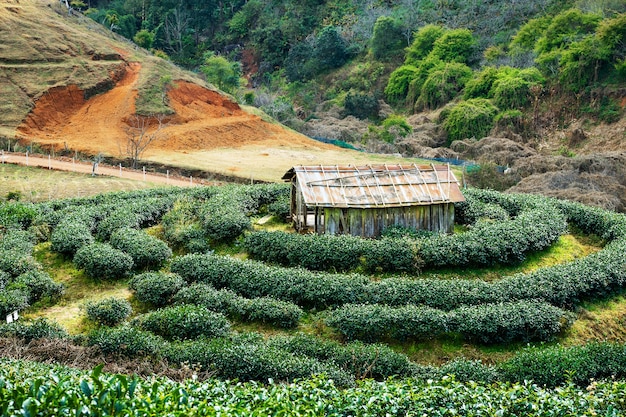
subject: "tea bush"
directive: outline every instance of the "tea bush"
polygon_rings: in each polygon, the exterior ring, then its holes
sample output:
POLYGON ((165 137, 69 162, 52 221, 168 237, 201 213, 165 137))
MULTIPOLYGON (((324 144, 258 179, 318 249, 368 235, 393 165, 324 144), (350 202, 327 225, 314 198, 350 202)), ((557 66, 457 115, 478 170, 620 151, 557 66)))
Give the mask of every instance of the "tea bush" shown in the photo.
POLYGON ((519 352, 513 357, 497 365, 501 380, 512 381, 528 380, 542 386, 554 387, 572 382, 584 388, 595 380, 610 379, 626 379, 626 345, 607 342, 592 342, 585 345, 564 347, 559 345, 553 346, 529 347, 519 352))
POLYGON ((459 332, 466 340, 484 343, 509 343, 515 341, 542 341, 551 340, 563 327, 567 314, 562 310, 549 304, 532 301, 520 301, 511 303, 485 304, 473 306, 463 306, 449 312, 420 306, 410 305, 395 307, 380 305, 346 305, 334 311, 326 321, 328 325, 335 328, 350 341, 355 339, 367 341, 416 339, 422 340, 440 336, 445 333, 459 332))
POLYGON ((134 291, 135 298, 142 302, 149 303, 156 307, 164 306, 169 303, 170 299, 184 286, 184 281, 179 275, 162 272, 148 272, 133 276, 129 282, 129 288, 134 291))
POLYGON ((62 284, 54 282, 48 273, 41 271, 36 270, 26 272, 18 276, 7 288, 16 288, 22 286, 27 289, 28 297, 28 303, 32 304, 44 298, 48 298, 52 300, 58 300, 64 292, 64 287, 62 284))
POLYGON ((202 306, 186 305, 167 307, 151 312, 139 317, 134 321, 142 329, 160 336, 167 340, 183 340, 196 339, 202 337, 211 338, 222 337, 228 334, 230 330, 230 324, 223 314, 211 311, 202 306))
POLYGON ((36 206, 30 203, 26 203, 9 201, 10 202, 0 202, 0 225, 7 229, 24 229, 29 227, 35 217, 36 217, 38 212, 36 206))
POLYGON ((516 341, 526 342, 535 341, 548 341, 553 339, 565 326, 571 318, 565 311, 546 303, 542 302, 524 300, 515 302, 461 307, 451 312, 454 324, 450 326, 463 335, 465 340, 483 343, 510 343, 516 341))
POLYGON ((78 269, 83 269, 88 276, 95 279, 112 280, 121 278, 129 274, 134 265, 132 258, 125 253, 110 246, 109 244, 96 242, 86 246, 81 247, 75 254, 73 261, 78 269))
POLYGON ((139 269, 152 268, 156 268, 160 266, 172 256, 172 252, 166 243, 148 234, 141 230, 126 228, 116 230, 111 236, 110 245, 114 248, 120 250, 131 256, 133 260, 135 268, 139 269))
POLYGON ((113 297, 109 297, 102 300, 88 302, 85 306, 85 310, 88 318, 94 322, 108 326, 116 326, 128 318, 132 312, 132 308, 130 304, 126 299, 113 297))
POLYGON ((162 338, 151 333, 128 325, 123 325, 116 327, 101 327, 89 333, 87 337, 87 346, 97 346, 103 354, 110 355, 120 355, 130 358, 149 356, 156 358, 160 357, 166 343, 162 338))
POLYGON ((325 324, 338 330, 346 339, 351 340, 375 341, 386 340, 426 339, 435 338, 448 331, 449 325, 447 312, 426 307, 418 307, 410 305, 392 308, 382 305, 358 305, 350 304, 333 311, 325 324))
POLYGON ((323 339, 302 333, 298 333, 293 336, 279 336, 268 339, 268 344, 294 354, 308 357, 318 360, 323 363, 333 364, 358 379, 367 378, 373 378, 377 380, 384 380, 390 376, 403 377, 415 377, 419 368, 404 355, 396 352, 388 346, 383 344, 365 344, 359 341, 346 343, 340 343, 335 341, 323 339))
POLYGON ((29 322, 21 321, 9 323, 11 324, 0 325, 0 337, 11 337, 25 340, 27 342, 38 339, 64 339, 69 338, 68 333, 57 323, 44 318, 39 318, 29 322))
POLYGON ((90 227, 83 222, 73 221, 61 221, 52 232, 50 237, 51 245, 51 250, 60 253, 71 256, 75 254, 77 250, 84 246, 94 243, 95 240, 91 233, 90 227))
POLYGON ((173 304, 187 304, 200 305, 210 310, 224 314, 231 318, 243 321, 251 321, 264 323, 284 328, 291 328, 296 327, 303 313, 301 309, 294 304, 269 297, 254 298, 250 299, 238 296, 235 292, 225 289, 217 290, 207 284, 194 284, 179 291, 172 299, 173 304))
POLYGON ((163 352, 163 357, 171 363, 188 363, 193 364, 203 370, 210 371, 218 378, 235 379, 242 381, 266 381, 286 382, 309 377, 314 374, 324 374, 335 381, 341 386, 349 386, 354 384, 354 379, 344 371, 331 364, 325 364, 312 358, 294 354, 258 341, 222 339, 217 339, 171 343, 163 352))
POLYGON ((13 287, 9 286, 0 291, 0 317, 4 318, 7 315, 15 311, 19 312, 30 306, 29 301, 30 295, 28 289, 24 286, 13 287))
MULTIPOLYGON (((595 414, 605 416, 621 415, 625 410, 623 399, 626 391, 626 382, 606 380, 594 381, 587 390, 570 383, 554 388, 541 387, 530 381, 516 383, 459 381, 452 377, 439 377, 421 380, 403 379, 390 379, 386 381, 366 380, 356 384, 352 383, 343 371, 321 366, 314 361, 307 361, 311 369, 316 368, 326 374, 289 383, 271 384, 189 379, 179 383, 166 378, 153 378, 145 379, 135 376, 103 374, 100 366, 91 371, 80 371, 41 363, 3 359, 0 368, 0 398, 9 399, 1 403, 6 415, 45 414, 50 410, 62 409, 69 415, 79 415, 97 404, 97 409, 110 414, 137 415, 210 415, 220 413, 224 415, 344 415, 356 416, 425 415, 436 417, 449 415, 453 412, 470 415, 538 415, 542 416, 595 414)), ((304 373, 299 370, 287 356, 281 363, 283 372, 272 377, 274 381, 288 381, 287 374, 291 370, 291 376, 304 373)), ((188 346, 204 354, 199 356, 205 363, 211 355, 207 347, 201 352, 201 347, 186 341, 177 350, 183 353, 188 346)), ((263 352, 250 353, 241 347, 228 363, 237 363, 238 357, 264 358, 263 352)), ((265 372, 259 380, 267 381, 265 372)), ((246 361, 239 361, 240 369, 246 361)))

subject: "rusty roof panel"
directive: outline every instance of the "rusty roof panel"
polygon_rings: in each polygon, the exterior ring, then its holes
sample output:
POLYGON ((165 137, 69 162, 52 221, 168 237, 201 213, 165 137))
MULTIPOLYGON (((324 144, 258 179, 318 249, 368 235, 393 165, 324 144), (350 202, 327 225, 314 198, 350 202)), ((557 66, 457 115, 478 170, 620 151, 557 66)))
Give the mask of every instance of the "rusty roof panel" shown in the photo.
POLYGON ((350 207, 367 208, 424 205, 464 201, 457 179, 447 165, 377 165, 355 166, 298 166, 293 168, 284 175, 282 179, 291 180, 295 175, 306 205, 314 206, 350 207))

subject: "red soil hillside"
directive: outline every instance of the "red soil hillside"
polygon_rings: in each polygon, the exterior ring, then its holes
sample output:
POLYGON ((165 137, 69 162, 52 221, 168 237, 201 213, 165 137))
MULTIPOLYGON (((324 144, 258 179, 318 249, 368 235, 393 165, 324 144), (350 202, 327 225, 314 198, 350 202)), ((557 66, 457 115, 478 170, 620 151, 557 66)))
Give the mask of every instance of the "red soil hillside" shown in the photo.
POLYGON ((78 151, 89 154, 101 153, 113 157, 125 157, 128 132, 142 90, 164 75, 175 81, 168 86, 166 103, 172 113, 165 119, 166 125, 159 135, 160 139, 149 147, 140 158, 157 163, 269 180, 280 180, 280 174, 294 164, 352 162, 351 154, 361 160, 360 155, 317 142, 243 109, 229 97, 212 89, 193 74, 181 70, 144 52, 131 43, 113 35, 97 24, 82 16, 69 16, 58 1, 13 0, 0 6, 0 22, 11 31, 0 30, 0 92, 4 93, 2 107, 7 110, 0 116, 0 132, 7 137, 15 136, 24 144, 38 143, 49 149, 78 151), (29 53, 24 43, 33 43, 29 53), (50 42, 44 48, 42 39, 50 42))
MULTIPOLYGON (((35 103, 35 107, 17 129, 19 137, 61 150, 65 148, 93 154, 99 152, 112 156, 123 156, 126 142, 130 116, 134 114, 138 75, 141 70, 141 63, 127 62, 115 86, 107 92, 85 100, 83 91, 74 85, 53 88, 44 93, 35 103)), ((320 149, 327 147, 275 124, 268 123, 257 116, 243 111, 239 105, 220 93, 188 81, 178 80, 168 92, 169 105, 175 113, 166 119, 167 125, 162 132, 161 139, 149 148, 154 150, 178 152, 190 152, 225 147, 237 147, 253 144, 263 144, 267 146, 313 146, 320 149)))

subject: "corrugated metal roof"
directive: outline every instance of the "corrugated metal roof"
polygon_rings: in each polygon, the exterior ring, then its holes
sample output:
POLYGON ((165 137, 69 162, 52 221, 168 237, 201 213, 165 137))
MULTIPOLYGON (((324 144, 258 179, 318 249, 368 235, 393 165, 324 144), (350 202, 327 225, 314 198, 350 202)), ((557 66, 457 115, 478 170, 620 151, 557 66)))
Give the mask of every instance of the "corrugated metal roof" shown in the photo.
POLYGON ((457 179, 448 165, 388 165, 347 166, 298 166, 291 169, 283 176, 283 180, 292 180, 295 175, 306 206, 371 208, 437 204, 464 201, 457 179))

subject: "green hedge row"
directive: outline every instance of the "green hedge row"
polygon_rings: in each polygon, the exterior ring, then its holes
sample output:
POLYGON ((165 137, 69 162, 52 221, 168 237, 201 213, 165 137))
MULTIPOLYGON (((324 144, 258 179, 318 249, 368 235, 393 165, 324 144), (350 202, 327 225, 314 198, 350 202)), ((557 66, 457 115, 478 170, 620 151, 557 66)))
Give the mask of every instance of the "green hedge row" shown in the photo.
POLYGON ((200 305, 216 312, 222 313, 236 320, 257 322, 269 324, 283 328, 295 328, 304 312, 297 305, 269 297, 254 298, 250 299, 242 297, 227 289, 217 290, 207 284, 194 284, 179 291, 172 299, 173 304, 185 304, 200 305))
POLYGON ((309 270, 324 271, 349 271, 360 267, 369 272, 408 272, 418 274, 423 262, 419 258, 418 242, 408 239, 385 238, 379 239, 367 239, 346 235, 304 235, 273 231, 261 231, 247 234, 244 243, 246 250, 253 259, 291 267, 299 266, 309 270))
POLYGON ((8 229, 0 232, 0 316, 3 320, 6 315, 15 311, 21 311, 36 302, 44 298, 57 299, 62 295, 64 288, 62 284, 55 283, 49 274, 45 273, 39 263, 33 258, 32 253, 36 237, 31 232, 15 229, 8 229))
POLYGON ((230 331, 230 324, 223 314, 212 311, 202 306, 188 305, 180 305, 178 306, 166 307, 140 316, 133 320, 133 325, 162 337, 167 340, 172 341, 178 341, 202 338, 213 338, 226 336, 230 331))
POLYGON ((541 300, 560 307, 572 306, 582 299, 592 299, 618 290, 626 286, 626 239, 611 242, 602 250, 587 257, 566 264, 543 268, 530 273, 512 275, 494 283, 477 280, 450 280, 389 278, 374 282, 364 275, 319 273, 297 268, 284 268, 271 266, 255 261, 245 261, 228 257, 196 254, 179 257, 172 261, 171 268, 188 282, 206 283, 218 288, 228 288, 243 296, 250 298, 269 296, 282 300, 293 302, 303 307, 320 309, 352 303, 399 305, 412 304, 447 310, 463 306, 519 300, 541 300))
POLYGON ((336 329, 349 340, 376 341, 380 340, 431 339, 447 333, 460 333, 466 340, 489 344, 494 343, 508 343, 516 341, 545 341, 553 339, 568 321, 568 313, 549 304, 533 301, 521 301, 497 304, 486 304, 475 306, 466 306, 447 312, 431 308, 411 305, 392 307, 381 305, 347 305, 331 312, 325 323, 336 329))
POLYGON ((74 256, 73 261, 78 269, 83 269, 88 276, 94 279, 105 280, 113 280, 121 278, 129 274, 134 267, 134 263, 132 257, 120 250, 114 248, 107 243, 102 243, 97 242, 81 247, 74 256))
POLYGON ((444 266, 483 265, 518 263, 525 259, 526 253, 545 249, 557 240, 567 227, 564 214, 554 206, 542 200, 541 204, 533 199, 534 204, 529 204, 514 217, 509 220, 504 208, 496 209, 497 205, 471 200, 465 203, 464 216, 476 220, 490 207, 494 220, 476 222, 468 232, 451 235, 441 234, 418 239, 363 239, 351 236, 315 235, 303 235, 280 232, 255 232, 247 235, 244 245, 251 257, 258 260, 291 267, 298 266, 312 270, 349 271, 360 267, 369 272, 400 272, 405 271, 417 274, 422 266, 428 268, 444 266))
POLYGON ((179 275, 162 272, 146 272, 132 277, 129 282, 129 288, 134 291, 135 298, 142 302, 150 304, 156 307, 161 307, 169 304, 171 299, 185 284, 184 280, 179 275))
POLYGON ((89 301, 85 306, 86 315, 91 320, 97 323, 108 326, 115 326, 128 318, 132 312, 132 306, 126 299, 113 297, 109 297, 98 301, 89 301))
MULTIPOLYGON (((322 368, 357 379, 368 378, 383 380, 390 376, 415 378, 419 380, 439 379, 446 375, 454 375, 457 380, 493 383, 498 381, 510 383, 530 381, 541 386, 553 387, 572 383, 584 388, 603 379, 626 379, 626 345, 607 342, 594 342, 586 345, 567 347, 561 345, 528 347, 498 365, 488 365, 475 360, 458 358, 439 367, 416 365, 405 356, 384 345, 353 342, 343 344, 303 334, 265 338, 259 334, 252 333, 232 334, 228 337, 208 340, 169 342, 146 331, 126 325, 115 328, 102 327, 92 332, 86 340, 89 345, 98 346, 103 353, 131 357, 151 356, 155 359, 167 359, 173 364, 195 364, 221 378, 231 379, 235 374, 242 380, 285 380, 309 375, 322 368), (289 364, 308 357, 308 374, 301 368, 277 369, 287 358, 289 364)), ((69 338, 68 334, 57 324, 44 319, 38 319, 30 323, 19 322, 0 326, 0 337, 16 337, 29 341, 42 338, 69 338)))
POLYGON ((289 381, 321 373, 343 385, 353 385, 354 379, 371 378, 383 380, 391 376, 406 377, 418 375, 419 367, 408 360, 407 356, 394 352, 391 348, 376 344, 368 345, 357 342, 342 344, 330 341, 323 341, 307 335, 283 336, 266 339, 261 335, 254 333, 232 333, 227 337, 169 342, 160 336, 133 326, 124 325, 114 328, 102 327, 92 332, 86 342, 91 346, 97 346, 104 354, 121 355, 132 358, 149 356, 155 359, 164 359, 173 364, 186 364, 212 374, 219 378, 263 381, 289 381))
POLYGON ((240 416, 349 416, 359 417, 380 416, 428 416, 437 417, 455 415, 490 416, 581 416, 585 415, 616 416, 625 414, 626 383, 617 381, 599 381, 586 390, 570 384, 555 389, 541 388, 527 381, 519 384, 462 382, 447 377, 421 381, 392 379, 382 382, 368 380, 351 387, 343 387, 327 377, 316 377, 287 384, 234 383, 230 381, 189 379, 181 383, 163 378, 144 378, 104 374, 101 366, 89 372, 38 363, 3 359, 0 364, 0 406, 6 415, 49 415, 52 410, 61 410, 67 415, 112 415, 213 416, 217 415, 240 416))
POLYGON ((172 256, 172 252, 166 243, 157 238, 147 234, 145 231, 131 228, 121 228, 114 232, 111 236, 109 243, 113 248, 120 250, 129 255, 133 260, 135 269, 158 268, 172 256))
POLYGON ((208 284, 216 288, 228 288, 247 298, 257 298, 265 296, 269 296, 285 301, 289 301, 306 308, 313 308, 324 309, 328 307, 358 301, 369 281, 368 277, 362 276, 337 275, 326 273, 315 273, 304 269, 273 267, 257 261, 243 261, 232 257, 211 255, 191 254, 173 259, 170 267, 172 272, 177 273, 189 283, 201 283, 208 284))

